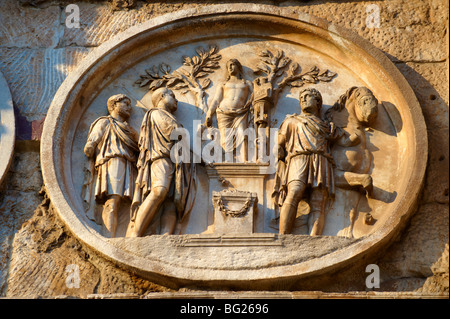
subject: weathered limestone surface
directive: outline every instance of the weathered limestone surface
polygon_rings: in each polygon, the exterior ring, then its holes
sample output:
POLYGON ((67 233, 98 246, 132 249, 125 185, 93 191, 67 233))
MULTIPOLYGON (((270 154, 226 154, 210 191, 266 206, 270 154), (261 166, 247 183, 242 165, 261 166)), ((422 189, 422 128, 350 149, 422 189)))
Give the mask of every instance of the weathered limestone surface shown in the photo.
POLYGON ((87 249, 83 249, 79 242, 66 231, 63 224, 57 219, 44 192, 41 194, 45 197, 35 211, 33 216, 23 224, 21 228, 15 235, 10 262, 10 267, 8 279, 6 283, 6 297, 19 297, 24 295, 33 296, 45 296, 68 295, 82 297, 86 297, 90 294, 133 293, 140 295, 149 292, 169 291, 167 289, 159 286, 116 268, 113 264, 98 257, 87 249), (79 287, 68 285, 66 281, 71 270, 70 265, 77 265, 80 279, 79 287))
POLYGON ((41 201, 39 191, 42 185, 42 176, 39 165, 39 153, 34 151, 27 149, 22 152, 20 145, 16 144, 15 156, 10 170, 10 174, 1 193, 0 216, 0 275, 1 281, 0 288, 3 296, 6 291, 7 281, 13 248, 12 248, 16 232, 20 229, 22 224, 32 217, 34 211, 41 201))
MULTIPOLYGON (((65 295, 94 298, 116 293, 125 293, 128 298, 171 290, 125 272, 83 246, 65 228, 54 214, 44 193, 39 194, 42 186, 42 178, 39 165, 39 146, 35 140, 39 140, 41 120, 45 116, 54 94, 67 75, 87 53, 116 34, 132 26, 162 14, 205 5, 200 2, 176 1, 157 2, 131 1, 126 5, 118 1, 70 1, 79 5, 81 28, 69 29, 64 26, 66 1, 22 1, 6 0, 0 2, 0 71, 4 74, 12 94, 19 121, 18 137, 22 141, 16 145, 16 155, 5 187, 0 196, 0 296, 12 297, 27 296, 54 296, 65 295), (78 264, 82 281, 79 289, 67 288, 66 281, 66 267, 71 264, 78 264)), ((415 92, 422 107, 428 130, 429 144, 429 160, 425 184, 419 208, 395 243, 379 259, 366 262, 380 265, 381 283, 380 291, 414 291, 424 296, 428 293, 448 293, 448 222, 449 125, 448 120, 448 2, 438 0, 416 1, 376 1, 380 11, 380 28, 366 27, 367 6, 374 2, 280 1, 265 1, 263 3, 292 8, 293 12, 303 12, 326 19, 335 24, 352 30, 386 53, 404 75, 415 92)), ((361 264, 317 282, 293 288, 293 290, 319 290, 331 292, 364 291, 366 274, 361 264)))

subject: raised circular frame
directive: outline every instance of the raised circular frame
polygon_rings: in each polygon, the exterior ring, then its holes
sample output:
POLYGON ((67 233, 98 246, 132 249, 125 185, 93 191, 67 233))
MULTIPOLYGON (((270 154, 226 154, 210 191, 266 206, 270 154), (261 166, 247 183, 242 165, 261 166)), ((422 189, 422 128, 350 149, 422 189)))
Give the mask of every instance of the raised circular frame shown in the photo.
MULTIPOLYGON (((126 30, 92 51, 66 79, 57 92, 48 112, 44 125, 41 144, 41 160, 44 182, 53 206, 66 225, 79 240, 118 265, 153 281, 170 286, 199 285, 214 287, 229 286, 245 288, 277 286, 338 270, 382 249, 394 239, 416 208, 423 183, 427 161, 428 146, 426 128, 419 103, 407 81, 389 59, 370 43, 352 32, 321 19, 302 13, 294 13, 289 9, 266 5, 231 5, 227 4, 180 11, 161 16, 126 30), (74 187, 71 177, 71 164, 70 157, 76 126, 72 123, 76 113, 82 112, 96 96, 98 89, 104 87, 119 75, 119 70, 128 68, 149 55, 149 49, 155 54, 192 40, 183 37, 173 38, 174 34, 181 34, 187 30, 204 30, 197 40, 214 38, 224 31, 220 29, 223 24, 234 27, 233 31, 246 35, 245 24, 269 26, 263 32, 295 42, 296 34, 309 33, 343 56, 350 57, 366 68, 364 72, 379 79, 395 99, 402 122, 402 132, 404 141, 404 158, 408 159, 402 166, 403 177, 399 180, 396 200, 391 204, 388 216, 374 233, 356 240, 341 248, 316 257, 290 264, 269 266, 261 268, 243 267, 225 267, 218 269, 209 269, 202 266, 188 267, 181 262, 165 263, 157 258, 148 258, 144 255, 135 253, 127 247, 127 240, 133 240, 131 246, 152 252, 152 245, 168 243, 176 246, 174 236, 151 236, 143 238, 129 238, 115 239, 105 238, 89 225, 82 215, 78 191, 74 187)), ((279 239, 289 241, 294 235, 280 235, 279 239)))
POLYGON ((0 71, 0 148, 1 152, 0 157, 0 185, 2 185, 6 177, 13 159, 15 140, 15 120, 12 97, 6 80, 0 71))

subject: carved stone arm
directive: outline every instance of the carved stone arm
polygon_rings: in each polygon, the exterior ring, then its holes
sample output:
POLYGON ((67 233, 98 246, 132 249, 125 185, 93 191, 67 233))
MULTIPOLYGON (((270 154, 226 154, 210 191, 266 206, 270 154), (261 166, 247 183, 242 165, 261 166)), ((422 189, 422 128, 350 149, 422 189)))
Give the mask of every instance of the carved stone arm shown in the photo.
POLYGON ((220 103, 223 98, 223 85, 221 85, 217 90, 214 97, 212 102, 206 114, 205 125, 207 127, 211 127, 212 125, 212 118, 216 111, 216 110, 220 103))
POLYGON ((361 142, 361 138, 355 133, 350 134, 346 132, 345 132, 336 140, 336 144, 337 144, 344 147, 349 147, 357 145, 361 142))
POLYGON ((278 160, 284 160, 284 159, 286 156, 287 155, 285 151, 285 143, 286 139, 284 135, 282 134, 278 134, 278 160))
POLYGON ((340 127, 335 125, 334 122, 329 121, 330 129, 330 135, 328 136, 328 140, 341 146, 346 147, 354 146, 360 143, 360 137, 355 133, 350 133, 346 132, 343 128, 340 127))
POLYGON ((249 89, 249 92, 247 100, 245 104, 245 106, 251 106, 254 100, 254 86, 252 82, 250 81, 246 81, 246 83, 249 89))
POLYGON ((348 140, 350 144, 350 146, 354 146, 360 143, 361 142, 361 138, 355 133, 351 134, 348 138, 348 140))
POLYGON ((87 157, 92 157, 94 154, 95 149, 95 145, 91 142, 87 142, 84 148, 84 152, 87 157))
POLYGON ((109 121, 105 118, 99 118, 93 125, 84 148, 84 152, 87 157, 91 157, 95 154, 95 149, 102 139, 104 135, 107 124, 108 125, 109 121))

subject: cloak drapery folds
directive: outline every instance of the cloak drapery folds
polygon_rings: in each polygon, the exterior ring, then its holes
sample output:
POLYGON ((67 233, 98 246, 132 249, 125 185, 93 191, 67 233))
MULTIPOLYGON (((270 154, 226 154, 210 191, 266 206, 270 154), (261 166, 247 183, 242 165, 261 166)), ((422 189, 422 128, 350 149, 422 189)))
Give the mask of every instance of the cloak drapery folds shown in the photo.
POLYGON ((309 188, 322 187, 328 190, 329 195, 333 197, 335 192, 333 169, 335 165, 332 157, 330 153, 330 140, 336 140, 341 134, 341 130, 336 129, 331 127, 330 124, 313 115, 298 115, 294 114, 287 117, 281 125, 278 134, 283 136, 285 143, 284 148, 286 153, 286 157, 284 161, 280 160, 278 164, 272 196, 274 203, 281 207, 287 195, 287 186, 291 181, 300 180, 304 182, 309 188))
POLYGON ((96 148, 95 158, 90 159, 85 168, 85 179, 82 192, 83 198, 86 204, 86 211, 90 208, 91 199, 94 180, 96 181, 95 186, 95 200, 99 202, 105 201, 108 195, 114 194, 129 198, 131 200, 133 196, 136 173, 135 165, 138 151, 137 134, 129 124, 125 122, 119 122, 111 116, 102 116, 91 124, 86 145, 96 148), (120 169, 121 173, 111 176, 111 173, 120 169), (117 175, 121 175, 121 178, 117 179, 117 175))
POLYGON ((239 148, 245 139, 244 135, 248 125, 248 116, 249 110, 246 106, 240 110, 236 111, 226 111, 219 108, 216 110, 217 115, 218 127, 220 131, 221 135, 221 142, 223 149, 227 152, 231 152, 234 150, 239 148))
POLYGON ((135 220, 136 214, 140 205, 155 185, 169 187, 169 197, 173 197, 179 221, 182 221, 191 211, 194 203, 196 188, 196 168, 195 163, 183 163, 178 153, 174 152, 174 161, 171 161, 171 150, 175 143, 171 138, 172 131, 178 128, 182 128, 182 126, 171 113, 159 108, 152 108, 145 114, 140 130, 139 145, 140 153, 137 162, 138 175, 136 181, 136 187, 131 208, 131 213, 130 220, 135 220), (165 159, 158 164, 159 168, 158 172, 151 172, 152 164, 162 159, 165 159))

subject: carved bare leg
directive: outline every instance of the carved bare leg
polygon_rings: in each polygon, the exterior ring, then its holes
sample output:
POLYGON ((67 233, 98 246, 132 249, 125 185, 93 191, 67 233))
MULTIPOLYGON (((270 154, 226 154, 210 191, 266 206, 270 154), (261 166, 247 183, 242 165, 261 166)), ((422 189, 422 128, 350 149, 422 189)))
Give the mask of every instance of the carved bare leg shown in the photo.
POLYGON ((118 220, 118 212, 120 205, 121 197, 118 195, 111 195, 107 201, 105 202, 102 214, 102 219, 104 224, 106 228, 110 233, 111 237, 115 237, 117 228, 118 220))
POLYGON ((282 234, 287 234, 291 233, 293 224, 295 220, 296 214, 296 210, 297 212, 296 206, 290 203, 284 203, 281 210, 280 215, 279 233, 282 234))
POLYGON ((310 236, 317 236, 322 235, 324 224, 325 217, 323 213, 319 211, 313 211, 315 212, 311 212, 311 220, 312 222, 310 228, 311 229, 310 236))
POLYGON ((366 192, 368 198, 372 198, 373 196, 373 181, 371 176, 367 175, 364 179, 362 183, 363 188, 367 191, 366 192))
POLYGON ((349 238, 354 238, 353 231, 354 224, 356 220, 357 216, 357 213, 355 208, 352 208, 349 214, 350 224, 347 236, 349 238))
POLYGON ((372 177, 368 174, 363 174, 343 171, 339 170, 335 170, 335 185, 340 188, 348 189, 352 189, 356 187, 363 187, 366 192, 368 197, 372 197, 373 193, 373 182, 372 177))
POLYGON ((280 212, 279 234, 287 234, 291 233, 292 228, 294 224, 297 212, 297 208, 300 201, 306 188, 305 183, 298 181, 294 181, 288 184, 288 193, 285 202, 284 202, 280 212))
POLYGON ((168 189, 164 187, 157 187, 152 189, 150 193, 139 208, 136 214, 136 218, 134 223, 130 223, 126 233, 126 237, 138 237, 142 236, 145 230, 154 218, 158 212, 161 204, 164 200, 167 194, 168 189))
POLYGON ((240 128, 238 128, 237 136, 235 138, 235 142, 236 144, 234 148, 235 150, 235 154, 236 162, 239 163, 245 163, 247 160, 247 142, 245 138, 243 136, 243 130, 240 128))
POLYGON ((166 201, 164 207, 163 212, 161 216, 161 233, 164 234, 173 234, 176 226, 177 219, 176 210, 175 206, 173 202, 170 202, 166 201))
POLYGON ((358 208, 361 197, 361 195, 359 194, 355 204, 354 206, 350 212, 349 216, 350 222, 350 224, 348 236, 350 238, 354 238, 353 231, 355 222, 359 214, 358 208))
POLYGON ((314 188, 312 192, 311 198, 311 202, 310 233, 311 236, 315 236, 322 235, 325 223, 326 211, 327 197, 327 190, 319 188, 314 188))

